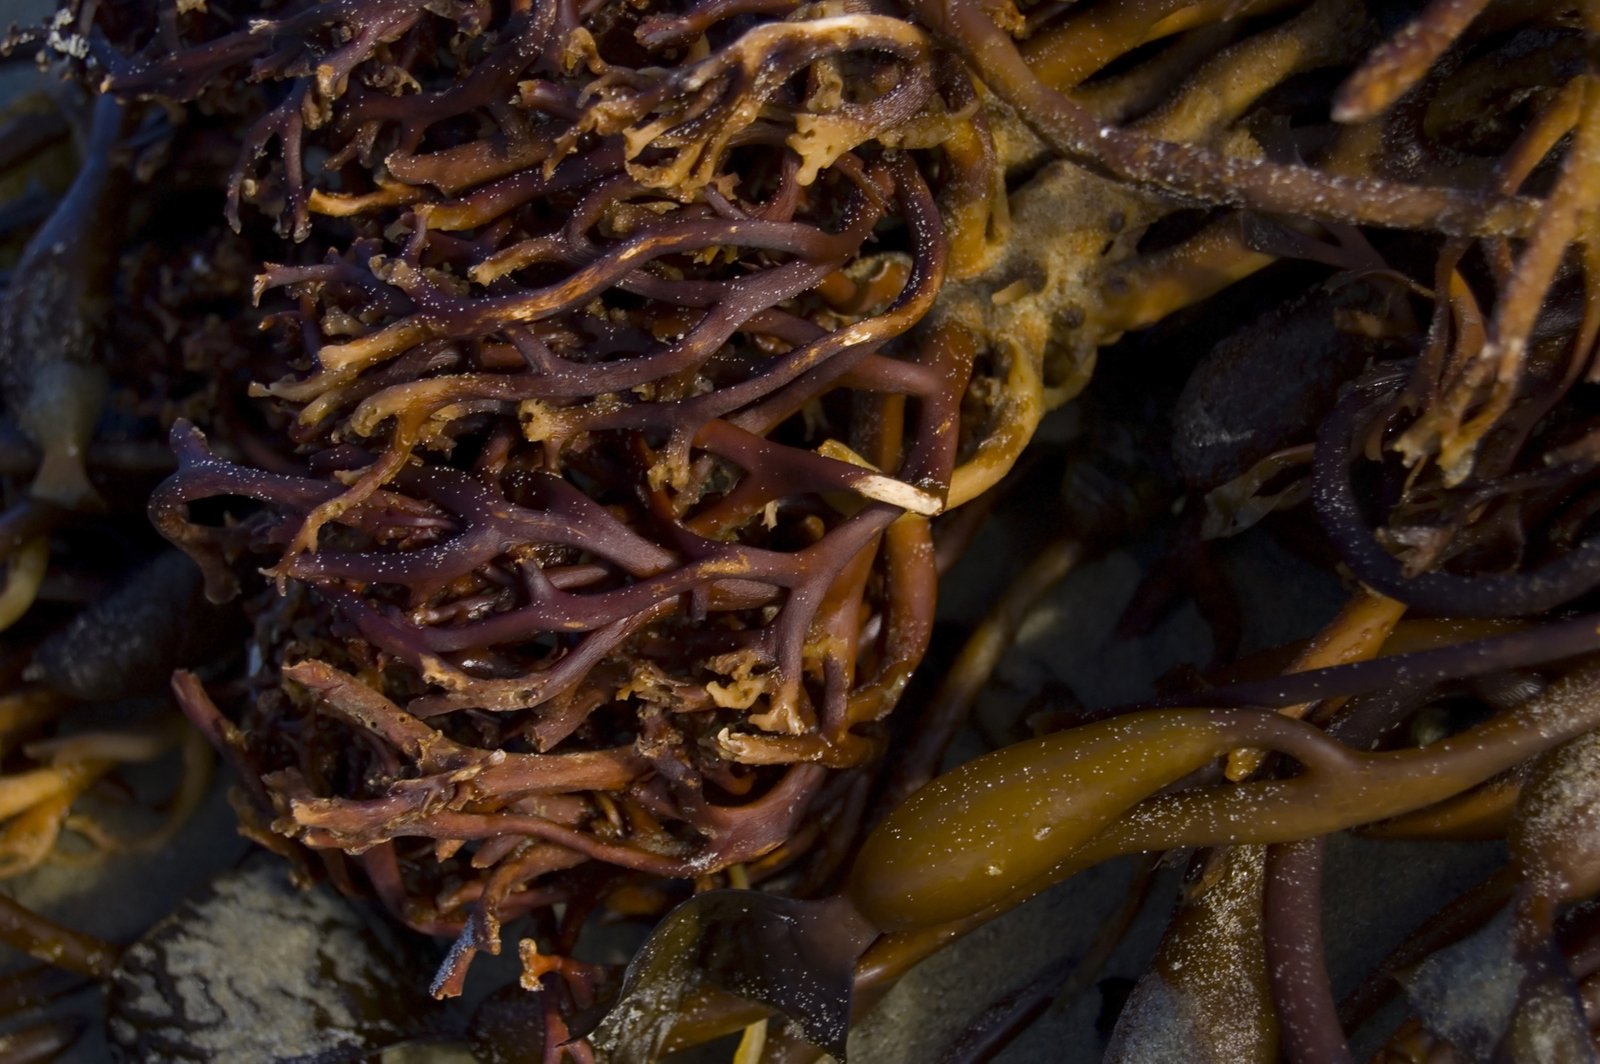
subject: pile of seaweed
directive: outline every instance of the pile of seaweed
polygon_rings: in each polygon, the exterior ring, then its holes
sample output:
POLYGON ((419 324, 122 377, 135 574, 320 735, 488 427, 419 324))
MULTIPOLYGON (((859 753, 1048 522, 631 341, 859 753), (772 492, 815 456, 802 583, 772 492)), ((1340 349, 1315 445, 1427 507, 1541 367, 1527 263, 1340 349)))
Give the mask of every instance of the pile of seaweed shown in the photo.
MULTIPOLYGON (((1334 1061, 1404 973, 1417 1016, 1393 1037, 1387 1059, 1588 1059, 1600 1010, 1600 785, 1593 768, 1600 717, 1599 496, 1600 76, 1591 65, 1600 14, 1579 4, 1438 0, 1410 11, 1352 0, 1083 0, 1072 2, 341 0, 242 3, 69 0, 46 26, 6 45, 66 74, 59 101, 12 114, 0 166, 14 187, 0 225, 14 259, 0 312, 0 376, 11 426, 0 616, 8 670, 0 850, 20 870, 47 858, 78 796, 134 762, 190 747, 171 815, 192 807, 207 760, 167 712, 83 736, 66 725, 77 705, 143 694, 171 672, 175 703, 235 770, 245 832, 419 932, 454 942, 430 989, 453 997, 512 920, 544 1061, 639 1060, 743 1028, 742 1062, 842 1052, 848 1024, 914 962, 1071 873, 1116 856, 1193 851, 1194 886, 1126 1011, 1113 1056, 1150 1060, 1151 1016, 1180 1007, 1216 1059, 1334 1061), (939 775, 943 754, 1032 601, 1079 561, 1153 526, 1168 528, 1184 595, 1205 583, 1207 546, 1263 523, 1349 585, 1349 604, 1308 643, 1241 657, 1225 591, 1204 594, 1216 653, 1138 706, 1054 706, 1030 719, 1034 735, 939 775), (1323 843, 1353 829, 1399 838, 1506 838, 1505 869, 1422 927, 1351 1000, 1335 1001, 1321 944, 1323 843), (1033 461, 1065 467, 1057 534, 957 655, 936 692, 912 684, 930 644, 939 579, 1033 461), (1097 357, 1140 357, 1133 335, 1158 323, 1188 354, 1139 366, 1147 395, 1061 453, 1025 450, 1043 416, 1092 387, 1097 357), (584 928, 612 919, 663 921, 626 971, 574 957, 584 928), (1506 973, 1500 997, 1454 1006, 1425 987, 1490 967, 1506 973), (769 1009, 798 1022, 768 1034, 769 1009)), ((99 978, 118 952, 14 908, 6 940, 99 978)))

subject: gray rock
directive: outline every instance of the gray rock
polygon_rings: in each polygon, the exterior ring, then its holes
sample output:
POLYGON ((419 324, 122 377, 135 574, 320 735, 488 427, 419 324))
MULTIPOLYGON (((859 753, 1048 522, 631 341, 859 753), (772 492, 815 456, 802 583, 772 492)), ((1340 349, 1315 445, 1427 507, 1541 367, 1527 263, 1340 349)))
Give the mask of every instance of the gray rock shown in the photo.
POLYGON ((385 1047, 425 1033, 441 1011, 426 994, 429 966, 412 934, 376 918, 324 887, 302 891, 289 884, 287 867, 275 860, 259 860, 217 878, 200 897, 186 902, 127 951, 108 989, 108 1029, 114 1059, 132 1062, 187 1060, 256 1064, 319 1064, 362 1059, 385 1047))

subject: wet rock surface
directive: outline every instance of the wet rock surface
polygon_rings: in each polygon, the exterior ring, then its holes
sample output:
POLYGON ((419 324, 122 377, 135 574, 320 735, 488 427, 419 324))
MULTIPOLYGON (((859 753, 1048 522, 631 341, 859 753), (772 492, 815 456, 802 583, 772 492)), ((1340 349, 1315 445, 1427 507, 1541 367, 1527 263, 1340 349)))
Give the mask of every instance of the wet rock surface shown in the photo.
POLYGON ((439 1021, 440 1010, 425 994, 431 958, 409 935, 323 887, 298 891, 281 863, 263 858, 219 877, 200 896, 185 903, 126 951, 108 989, 108 1031, 114 1060, 133 1062, 185 1060, 325 1064, 363 1059, 385 1047, 423 1033, 439 1021))

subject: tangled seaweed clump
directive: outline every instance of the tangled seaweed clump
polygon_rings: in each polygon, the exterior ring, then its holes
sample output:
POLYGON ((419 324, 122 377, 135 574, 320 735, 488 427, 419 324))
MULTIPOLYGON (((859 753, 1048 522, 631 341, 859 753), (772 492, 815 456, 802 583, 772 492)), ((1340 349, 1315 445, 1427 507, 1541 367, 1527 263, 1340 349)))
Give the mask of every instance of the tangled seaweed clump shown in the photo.
POLYGON ((1150 1060, 1164 1038, 1221 1060, 1348 1060, 1346 1038, 1405 971, 1418 1019, 1387 1050, 1461 1044, 1489 1021, 1441 1006, 1426 991, 1484 956, 1515 974, 1498 1022, 1479 1038, 1514 1061, 1553 1038, 1592 1054, 1599 265, 1592 255, 1600 132, 1589 7, 1434 0, 1398 26, 1376 4, 1113 0, 1022 5, 706 0, 690 5, 307 0, 252 5, 70 2, 36 39, 93 88, 103 117, 73 191, 24 251, 8 290, 0 362, 14 419, 39 455, 21 508, 34 551, 59 517, 95 506, 104 395, 169 430, 177 469, 147 494, 161 535, 193 557, 213 601, 240 597, 251 625, 247 666, 173 689, 190 719, 232 761, 247 792, 244 826, 412 927, 456 942, 432 988, 461 991, 473 954, 499 951, 504 921, 536 913, 523 985, 542 989, 546 1059, 644 1059, 725 1031, 764 1029, 759 1001, 840 1052, 853 999, 859 1009, 918 958, 1064 877, 1115 856, 1199 847, 1197 886, 1133 998, 1111 1053, 1150 1060), (1182 560, 1257 524, 1290 528, 1358 585, 1324 630, 1271 662, 1240 657, 1218 608, 1214 678, 1179 680, 1155 704, 1059 711, 1035 719, 1039 735, 934 778, 951 735, 1039 593, 1081 558, 1166 519, 1182 560), (1087 440, 1066 464, 1065 530, 1000 602, 889 760, 890 715, 929 648, 939 574, 953 562, 1046 413, 1079 395, 1118 338, 1174 319, 1199 357, 1169 360, 1142 390, 1171 441, 1130 419, 1087 440), (1395 837, 1507 836, 1506 871, 1426 928, 1340 1014, 1321 954, 1321 840, 1357 828, 1395 837), (149 244, 126 254, 118 283, 91 232, 113 183, 134 204, 181 175, 217 210, 190 224, 186 258, 149 244), (572 958, 588 918, 598 913, 654 917, 696 890, 620 974, 572 958), (732 931, 802 959, 778 974, 706 944, 732 931), (1226 321, 1228 297, 1258 282, 1275 303, 1226 321), (39 308, 64 308, 68 329, 49 358, 39 308), (1192 1028, 1152 1026, 1175 999, 1192 1028))
POLYGON ((248 199, 276 216, 291 241, 257 281, 258 297, 286 291, 293 301, 275 320, 302 369, 261 389, 294 410, 293 457, 269 472, 224 459, 184 423, 174 429, 180 469, 151 498, 155 526, 202 562, 214 598, 237 590, 233 558, 266 558, 275 584, 254 606, 260 663, 236 731, 189 677, 177 689, 189 714, 230 750, 280 834, 335 854, 340 879, 362 874, 396 914, 419 929, 466 937, 438 992, 454 992, 474 948, 498 949, 501 920, 624 885, 626 872, 704 880, 739 864, 757 881, 791 864, 821 834, 848 841, 865 777, 848 773, 880 752, 885 717, 927 644, 936 575, 928 518, 940 510, 956 459, 972 348, 949 338, 901 339, 927 312, 950 258, 938 208, 914 157, 877 143, 888 127, 958 121, 939 93, 972 95, 958 74, 941 89, 924 35, 898 19, 827 9, 734 35, 727 49, 679 71, 647 64, 722 25, 618 12, 487 11, 399 6, 378 22, 322 4, 235 29, 197 17, 192 48, 113 36, 120 50, 90 48, 110 90, 207 105, 206 87, 243 66, 273 88, 236 105, 247 128, 228 198, 236 221, 248 199), (238 521, 198 522, 194 504, 219 498, 261 504, 238 521), (790 81, 809 69, 807 95, 791 99, 790 81), (881 90, 849 99, 844 77, 881 90), (300 165, 313 155, 325 160, 315 180, 300 165), (257 162, 275 137, 282 161, 257 162))

